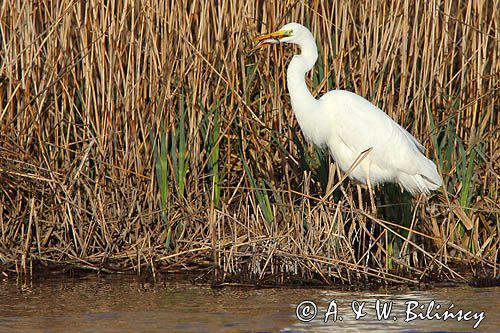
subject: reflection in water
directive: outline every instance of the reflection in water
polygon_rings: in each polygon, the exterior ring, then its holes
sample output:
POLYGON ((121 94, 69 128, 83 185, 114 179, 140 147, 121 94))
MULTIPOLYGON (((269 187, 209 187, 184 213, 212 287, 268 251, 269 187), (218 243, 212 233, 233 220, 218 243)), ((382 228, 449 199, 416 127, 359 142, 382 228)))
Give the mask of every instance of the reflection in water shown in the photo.
MULTIPOLYGON (((448 331, 472 331, 477 319, 471 319, 472 314, 484 311, 485 317, 476 331, 497 331, 500 327, 500 318, 495 312, 500 306, 500 288, 475 289, 467 287, 434 289, 427 291, 345 292, 332 289, 260 289, 234 288, 212 289, 206 286, 195 286, 185 283, 168 282, 164 285, 144 288, 132 277, 122 277, 112 276, 100 278, 92 276, 83 279, 57 278, 34 283, 27 288, 10 281, 3 281, 0 290, 0 332, 42 331, 127 332, 145 331, 150 332, 217 332, 256 331, 265 332, 288 331, 294 332, 343 331, 427 331, 431 330, 448 331), (436 301, 430 315, 436 317, 436 313, 441 314, 454 305, 449 311, 455 313, 459 310, 472 311, 460 322, 455 319, 441 320, 416 320, 406 323, 406 301, 419 301, 424 308, 414 308, 415 314, 422 313, 424 317, 429 302, 436 301), (304 300, 314 301, 317 310, 316 317, 308 322, 301 322, 296 317, 296 306, 304 300), (378 298, 381 311, 384 303, 387 308, 392 301, 392 308, 387 320, 377 321, 376 302, 378 298), (353 300, 355 309, 367 314, 356 321, 353 310, 353 300), (323 321, 330 305, 330 312, 327 323, 323 321)), ((299 314, 308 314, 304 309, 300 309, 299 314)))

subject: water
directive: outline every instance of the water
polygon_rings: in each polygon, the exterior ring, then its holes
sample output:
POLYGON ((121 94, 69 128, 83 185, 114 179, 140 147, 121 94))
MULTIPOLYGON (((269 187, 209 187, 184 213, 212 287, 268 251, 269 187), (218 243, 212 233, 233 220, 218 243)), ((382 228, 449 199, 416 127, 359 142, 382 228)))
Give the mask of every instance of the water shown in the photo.
POLYGON ((22 284, 11 281, 0 282, 0 332, 195 332, 277 332, 368 331, 372 332, 405 331, 411 332, 430 331, 500 331, 500 317, 496 312, 500 307, 500 287, 478 289, 469 287, 439 288, 426 291, 405 291, 385 290, 374 292, 348 292, 331 289, 308 289, 286 288, 262 289, 229 287, 218 289, 181 282, 170 282, 145 286, 132 277, 103 277, 90 276, 83 278, 54 278, 22 284), (441 307, 430 311, 431 315, 437 313, 442 314, 454 303, 451 312, 455 313, 461 308, 465 314, 469 310, 469 321, 452 319, 415 320, 405 323, 407 301, 414 301, 426 306, 424 310, 413 309, 411 313, 424 313, 432 300, 441 307), (304 300, 310 300, 316 304, 317 312, 316 318, 309 322, 300 322, 296 316, 296 306, 304 300), (392 312, 387 320, 377 321, 375 306, 377 298, 385 303, 392 301, 392 312), (362 310, 366 315, 356 320, 352 309, 353 301, 356 306, 366 302, 362 310), (330 303, 332 310, 337 309, 336 322, 332 313, 325 324, 323 320, 330 303), (484 316, 477 329, 472 328, 479 320, 470 318, 482 312, 484 316))

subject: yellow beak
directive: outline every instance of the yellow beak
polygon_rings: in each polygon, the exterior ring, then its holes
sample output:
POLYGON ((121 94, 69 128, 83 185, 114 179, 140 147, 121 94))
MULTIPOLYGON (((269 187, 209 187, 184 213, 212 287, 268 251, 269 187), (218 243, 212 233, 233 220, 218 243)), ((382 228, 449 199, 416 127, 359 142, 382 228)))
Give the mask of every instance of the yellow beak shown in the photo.
POLYGON ((268 39, 279 41, 281 38, 290 36, 291 32, 292 31, 286 30, 278 30, 278 31, 267 34, 265 34, 258 36, 255 38, 254 39, 255 42, 259 42, 268 39))
POLYGON ((278 30, 278 31, 267 34, 265 34, 258 36, 254 38, 254 42, 258 42, 257 43, 254 48, 250 50, 249 55, 252 54, 259 49, 267 45, 274 44, 279 44, 282 38, 291 36, 292 31, 288 30, 278 30))

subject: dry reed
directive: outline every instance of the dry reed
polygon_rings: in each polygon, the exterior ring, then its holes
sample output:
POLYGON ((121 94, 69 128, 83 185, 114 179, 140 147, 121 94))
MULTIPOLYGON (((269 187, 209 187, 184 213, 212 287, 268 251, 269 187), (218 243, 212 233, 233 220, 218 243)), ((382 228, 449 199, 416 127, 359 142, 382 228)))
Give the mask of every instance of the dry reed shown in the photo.
POLYGON ((4 272, 26 272, 33 262, 49 265, 58 263, 104 271, 139 271, 144 267, 163 272, 202 270, 214 272, 217 282, 231 281, 231 277, 284 284, 299 279, 352 283, 367 278, 371 281, 414 283, 430 279, 470 280, 470 271, 476 276, 498 276, 500 197, 500 128, 499 105, 500 67, 500 13, 498 0, 388 1, 279 1, 273 2, 209 1, 35 1, 5 0, 0 6, 0 258, 4 272), (320 60, 308 79, 315 95, 336 88, 351 90, 371 100, 421 140, 444 177, 444 189, 427 200, 412 200, 389 187, 379 190, 380 216, 371 217, 355 187, 340 179, 326 152, 305 145, 287 99, 284 70, 293 50, 277 47, 249 57, 245 56, 255 34, 271 31, 290 21, 302 22, 314 31, 320 50, 320 60), (465 264, 469 271, 456 269, 465 264))

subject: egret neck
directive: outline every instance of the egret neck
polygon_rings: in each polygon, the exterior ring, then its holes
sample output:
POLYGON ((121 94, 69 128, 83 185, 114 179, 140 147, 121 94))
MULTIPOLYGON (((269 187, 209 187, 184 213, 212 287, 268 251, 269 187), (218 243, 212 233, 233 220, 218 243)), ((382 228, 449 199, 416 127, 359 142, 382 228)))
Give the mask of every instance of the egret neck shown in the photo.
POLYGON ((317 117, 321 109, 319 105, 320 103, 317 99, 313 97, 305 81, 305 74, 312 69, 317 60, 318 56, 317 47, 313 36, 310 33, 300 37, 303 37, 296 41, 301 50, 301 54, 293 56, 287 70, 287 85, 293 110, 300 126, 307 139, 320 146, 324 144, 316 135, 321 124, 315 121, 321 119, 317 117))

